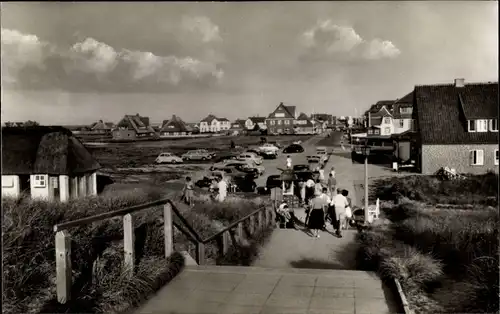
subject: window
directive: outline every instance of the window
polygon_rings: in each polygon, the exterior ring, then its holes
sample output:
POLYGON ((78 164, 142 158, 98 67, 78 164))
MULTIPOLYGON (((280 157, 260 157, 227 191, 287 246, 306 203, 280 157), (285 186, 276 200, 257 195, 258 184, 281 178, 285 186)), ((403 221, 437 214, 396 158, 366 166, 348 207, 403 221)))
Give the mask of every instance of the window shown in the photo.
POLYGON ((476 126, 477 132, 487 132, 488 130, 488 120, 482 119, 478 120, 476 120, 476 126))
POLYGON ((380 130, 379 129, 375 129, 374 132, 374 134, 379 135, 380 134, 380 130))
POLYGON ((282 133, 282 129, 280 128, 278 128, 277 131, 278 133, 282 133))
POLYGON ((280 118, 282 118, 286 115, 283 113, 275 113, 275 117, 280 118))
POLYGON ((389 127, 387 127, 383 130, 385 130, 385 134, 387 135, 391 134, 391 128, 389 127))
POLYGON ((270 120, 270 125, 275 125, 275 120, 270 120))
POLYGON ((495 149, 494 154, 494 163, 495 165, 499 165, 499 150, 497 149, 495 149))
POLYGON ((476 131, 476 127, 475 120, 468 120, 468 132, 474 132, 476 131))
POLYGON ((490 131, 497 132, 498 132, 498 121, 497 119, 493 119, 491 120, 490 121, 490 128, 489 126, 490 131))
POLYGON ((44 175, 35 175, 34 183, 34 187, 39 187, 41 188, 46 187, 46 179, 44 175))
POLYGON ((284 123, 286 125, 288 125, 290 121, 289 120, 285 120, 284 123))
POLYGON ((391 118, 390 117, 386 117, 385 119, 384 117, 384 124, 390 124, 391 122, 391 118))
POLYGON ((470 153, 471 165, 483 165, 484 161, 484 154, 483 150, 471 150, 470 153))
POLYGON ((412 113, 412 109, 414 108, 408 107, 404 108, 400 108, 400 113, 403 114, 410 114, 412 113))
POLYGON ((280 125, 281 125, 282 120, 277 120, 277 124, 280 125))
POLYGON ((368 129, 368 134, 373 134, 373 130, 371 128, 369 131, 368 129))
POLYGON ((402 128, 404 127, 404 121, 405 120, 401 119, 399 121, 399 127, 402 128))

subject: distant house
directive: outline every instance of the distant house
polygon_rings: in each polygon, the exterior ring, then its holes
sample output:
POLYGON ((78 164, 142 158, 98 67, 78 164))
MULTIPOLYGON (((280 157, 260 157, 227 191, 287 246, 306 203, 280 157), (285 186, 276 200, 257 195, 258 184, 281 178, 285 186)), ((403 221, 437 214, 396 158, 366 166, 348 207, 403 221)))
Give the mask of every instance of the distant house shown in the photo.
POLYGON ((316 119, 312 119, 310 120, 313 126, 314 132, 316 134, 321 134, 325 132, 327 128, 328 124, 328 122, 326 121, 316 119))
POLYGON ((150 125, 148 117, 142 117, 138 114, 134 115, 125 115, 119 123, 117 123, 117 127, 112 131, 113 139, 126 140, 131 140, 139 138, 146 138, 150 137, 152 138, 156 136, 156 132, 150 125))
POLYGON ((184 136, 188 136, 192 135, 192 130, 186 125, 183 120, 175 115, 174 114, 170 120, 165 120, 163 125, 159 132, 160 136, 161 137, 184 136))
POLYGON ((286 106, 281 102, 276 109, 270 114, 266 120, 267 129, 269 134, 293 134, 294 120, 296 120, 298 117, 296 113, 296 106, 286 106))
POLYGON ((463 79, 456 79, 454 84, 416 86, 414 90, 414 109, 416 116, 417 129, 420 134, 419 152, 421 157, 420 167, 423 174, 433 174, 442 167, 454 168, 458 173, 470 173, 479 174, 491 170, 498 172, 499 156, 498 145, 499 141, 498 130, 498 82, 490 83, 477 83, 465 84, 463 79))
POLYGON ((225 118, 218 118, 214 115, 210 114, 205 118, 200 121, 200 133, 217 133, 222 131, 229 130, 231 126, 231 124, 229 120, 225 118))
POLYGON ((94 159, 90 153, 76 137, 68 129, 61 127, 47 127, 38 126, 22 128, 2 128, 2 197, 20 197, 24 192, 34 198, 43 198, 49 200, 67 201, 74 198, 97 194, 97 177, 96 172, 100 167, 99 163, 94 159))
POLYGON ((256 124, 257 125, 259 126, 259 129, 263 130, 267 129, 266 120, 266 118, 264 117, 249 117, 245 122, 245 126, 247 130, 253 130, 256 124))
POLYGON ((394 120, 393 116, 389 110, 388 111, 384 105, 379 111, 373 114, 369 113, 369 119, 368 136, 375 135, 389 136, 394 133, 394 127, 393 120, 394 120), (379 134, 372 133, 372 129, 374 132, 377 128, 380 130, 379 134))
POLYGON ((393 107, 394 128, 393 133, 398 134, 408 131, 414 131, 413 106, 413 95, 414 95, 413 91, 406 95, 402 98, 395 101, 393 107))
POLYGON ((114 128, 114 123, 110 122, 103 122, 103 120, 99 120, 91 125, 90 127, 90 131, 93 133, 100 134, 110 134, 111 132, 114 128))
POLYGON ((232 123, 231 124, 230 133, 233 135, 239 135, 243 133, 246 129, 245 122, 246 120, 237 119, 232 123))
POLYGON ((314 129, 314 125, 305 113, 300 113, 298 117, 294 121, 294 133, 297 134, 313 134, 315 133, 314 129))

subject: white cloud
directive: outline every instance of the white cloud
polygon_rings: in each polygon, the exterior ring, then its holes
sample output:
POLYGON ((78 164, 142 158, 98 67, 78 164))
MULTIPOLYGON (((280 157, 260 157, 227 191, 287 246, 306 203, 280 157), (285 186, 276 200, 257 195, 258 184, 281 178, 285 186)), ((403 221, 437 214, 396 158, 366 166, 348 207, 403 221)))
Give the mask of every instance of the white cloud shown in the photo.
POLYGON ((135 82, 146 88, 176 86, 184 83, 188 84, 192 82, 217 81, 223 77, 223 70, 218 68, 217 64, 211 61, 205 61, 190 57, 166 56, 161 56, 145 51, 134 51, 125 49, 117 50, 109 45, 92 38, 88 38, 73 45, 68 49, 61 48, 41 41, 35 35, 23 34, 15 30, 2 29, 2 64, 4 68, 2 75, 3 82, 7 84, 16 83, 18 87, 23 85, 23 80, 31 82, 50 81, 51 77, 54 81, 61 82, 67 85, 78 86, 82 89, 87 82, 89 86, 95 86, 95 80, 104 81, 110 86, 118 88, 133 88, 135 82), (57 67, 64 70, 57 72, 57 67), (29 71, 21 72, 28 67, 29 71))
POLYGON ((219 30, 219 27, 213 23, 208 17, 200 16, 184 16, 182 19, 182 27, 186 30, 197 34, 201 36, 202 41, 206 43, 222 41, 219 30))
POLYGON ((310 29, 304 32, 299 39, 301 43, 309 53, 324 57, 342 54, 354 57, 360 56, 370 60, 386 58, 395 58, 402 52, 390 41, 378 39, 368 40, 363 39, 352 27, 338 25, 329 20, 319 21, 310 29))

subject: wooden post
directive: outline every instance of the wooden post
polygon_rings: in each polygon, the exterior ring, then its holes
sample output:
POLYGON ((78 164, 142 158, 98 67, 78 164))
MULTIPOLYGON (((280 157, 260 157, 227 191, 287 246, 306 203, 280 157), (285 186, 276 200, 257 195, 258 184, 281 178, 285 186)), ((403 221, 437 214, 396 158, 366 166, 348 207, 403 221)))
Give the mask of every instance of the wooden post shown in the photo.
POLYGON ((237 237, 238 235, 238 240, 241 241, 242 241, 243 237, 243 222, 239 222, 241 223, 238 223, 236 231, 237 237))
POLYGON ((269 209, 266 207, 264 211, 265 219, 265 226, 268 227, 270 223, 270 219, 269 215, 270 217, 269 209))
POLYGON ((124 241, 124 269, 128 276, 131 277, 134 275, 135 263, 135 238, 133 222, 133 218, 131 214, 127 214, 123 216, 124 241))
POLYGON ((64 304, 70 300, 71 296, 72 276, 71 253, 71 242, 70 235, 67 231, 63 230, 56 233, 55 238, 56 264, 56 284, 57 298, 60 304, 64 304))
POLYGON ((253 215, 249 217, 249 233, 252 235, 255 231, 255 216, 253 215))
POLYGON ((258 230, 262 229, 263 223, 263 212, 261 211, 259 211, 257 215, 257 226, 258 230))
POLYGON ((229 231, 227 231, 222 234, 222 254, 225 256, 227 253, 229 249, 230 241, 230 236, 229 231))
POLYGON ((196 261, 198 264, 199 265, 204 265, 205 263, 205 245, 202 243, 198 242, 196 245, 196 261))
POLYGON ((164 205, 164 226, 165 248, 165 257, 169 257, 173 252, 173 229, 172 212, 172 208, 170 203, 168 203, 164 205))

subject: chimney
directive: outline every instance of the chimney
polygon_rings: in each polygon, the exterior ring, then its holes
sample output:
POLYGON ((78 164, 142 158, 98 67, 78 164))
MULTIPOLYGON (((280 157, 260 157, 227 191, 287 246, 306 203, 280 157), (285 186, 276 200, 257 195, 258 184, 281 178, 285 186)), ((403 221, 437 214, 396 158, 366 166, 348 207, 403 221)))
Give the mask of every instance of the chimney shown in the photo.
POLYGON ((464 80, 465 82, 464 78, 458 78, 454 80, 455 86, 456 87, 464 87, 464 80))

